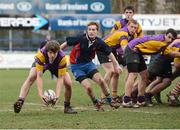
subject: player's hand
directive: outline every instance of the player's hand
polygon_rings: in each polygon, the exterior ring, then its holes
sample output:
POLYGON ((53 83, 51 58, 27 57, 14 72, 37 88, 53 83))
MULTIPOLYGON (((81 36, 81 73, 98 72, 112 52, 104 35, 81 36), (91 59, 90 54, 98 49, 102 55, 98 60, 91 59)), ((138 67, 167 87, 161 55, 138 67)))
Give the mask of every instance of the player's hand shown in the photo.
POLYGON ((43 104, 47 106, 49 105, 48 98, 49 97, 47 97, 43 95, 42 94, 41 99, 43 104))
POLYGON ((58 101, 58 98, 57 97, 55 98, 51 101, 53 107, 58 101))
POLYGON ((122 67, 118 66, 120 65, 115 65, 117 66, 114 66, 114 72, 118 74, 119 74, 123 71, 122 67))

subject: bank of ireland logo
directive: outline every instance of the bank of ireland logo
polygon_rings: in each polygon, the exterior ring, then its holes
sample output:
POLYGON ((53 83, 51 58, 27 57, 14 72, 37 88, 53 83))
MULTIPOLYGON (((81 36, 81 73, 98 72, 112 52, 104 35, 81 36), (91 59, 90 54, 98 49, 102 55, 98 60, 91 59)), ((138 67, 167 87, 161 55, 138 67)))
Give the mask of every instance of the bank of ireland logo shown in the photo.
POLYGON ((17 9, 24 12, 30 11, 32 8, 32 7, 31 3, 24 1, 17 3, 17 9))
POLYGON ((112 28, 115 23, 115 19, 111 18, 104 18, 102 21, 102 26, 106 28, 112 28))
POLYGON ((100 12, 104 10, 105 8, 104 4, 100 2, 95 2, 90 5, 90 9, 95 12, 100 12))

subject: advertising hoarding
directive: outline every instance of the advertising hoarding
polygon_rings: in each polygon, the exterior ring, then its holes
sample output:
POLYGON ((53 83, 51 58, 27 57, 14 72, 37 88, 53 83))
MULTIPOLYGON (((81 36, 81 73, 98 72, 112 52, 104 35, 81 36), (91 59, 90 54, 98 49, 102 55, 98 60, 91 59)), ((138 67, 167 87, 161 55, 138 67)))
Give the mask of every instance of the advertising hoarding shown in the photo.
POLYGON ((0 0, 0 14, 4 14, 21 15, 29 15, 38 14, 42 15, 44 14, 48 15, 53 14, 94 14, 111 13, 111 0, 0 0))

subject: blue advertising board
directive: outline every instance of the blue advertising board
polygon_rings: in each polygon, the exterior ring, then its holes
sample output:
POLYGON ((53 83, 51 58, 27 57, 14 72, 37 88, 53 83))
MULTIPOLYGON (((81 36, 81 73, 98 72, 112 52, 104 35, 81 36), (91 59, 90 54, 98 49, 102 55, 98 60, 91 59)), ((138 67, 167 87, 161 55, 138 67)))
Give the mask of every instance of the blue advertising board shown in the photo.
POLYGON ((49 15, 54 14, 94 14, 111 13, 111 0, 0 0, 0 14, 4 14, 23 15, 29 15, 38 14, 42 15, 47 14, 49 15))
POLYGON ((86 29, 87 24, 92 21, 97 22, 99 23, 102 30, 109 29, 111 29, 113 26, 116 20, 121 19, 122 19, 122 15, 103 14, 85 14, 78 14, 74 15, 53 15, 47 18, 42 16, 43 15, 36 15, 23 17, 21 16, 0 16, 0 28, 12 28, 10 29, 17 28, 25 29, 28 28, 33 28, 33 31, 36 31, 40 29, 60 30, 82 30, 86 29))
POLYGON ((0 28, 4 28, 17 29, 21 29, 32 28, 34 32, 35 31, 36 31, 40 29, 49 29, 49 23, 48 19, 45 18, 45 17, 38 15, 34 15, 32 16, 23 17, 21 16, 0 16, 0 28))
POLYGON ((15 15, 22 15, 20 14, 25 15, 23 14, 30 15, 35 14, 36 11, 38 14, 39 10, 38 3, 36 2, 31 1, 33 0, 0 0, 0 14, 3 15, 10 15, 8 14, 15 15))
POLYGON ((98 13, 111 13, 111 0, 65 0, 67 1, 59 0, 44 0, 41 8, 40 8, 42 12, 46 12, 47 14, 54 13, 66 13, 81 14, 98 13))
POLYGON ((90 22, 92 21, 97 22, 101 25, 101 29, 103 30, 106 29, 111 29, 113 26, 116 20, 121 19, 122 19, 122 15, 103 14, 103 15, 98 14, 90 15, 85 15, 81 14, 83 15, 67 15, 53 16, 49 18, 50 26, 51 30, 65 30, 78 29, 76 30, 83 29, 81 30, 86 29, 86 25, 90 22))

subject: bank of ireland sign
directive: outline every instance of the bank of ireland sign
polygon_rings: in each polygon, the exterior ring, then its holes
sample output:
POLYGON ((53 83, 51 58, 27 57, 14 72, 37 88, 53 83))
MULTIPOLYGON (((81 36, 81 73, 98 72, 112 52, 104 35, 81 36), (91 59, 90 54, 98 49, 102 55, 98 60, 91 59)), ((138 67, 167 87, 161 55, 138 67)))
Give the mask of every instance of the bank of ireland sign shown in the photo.
POLYGON ((95 2, 90 5, 90 9, 95 12, 100 12, 104 10, 105 9, 105 5, 101 2, 95 2))
POLYGON ((107 29, 111 29, 115 23, 115 21, 120 19, 123 17, 120 15, 105 14, 103 15, 99 14, 93 15, 85 15, 81 14, 83 15, 63 15, 51 17, 50 18, 49 23, 50 21, 51 29, 54 30, 71 30, 75 29, 79 30, 82 29, 82 30, 86 29, 87 24, 92 21, 97 22, 100 24, 102 30, 107 29))

